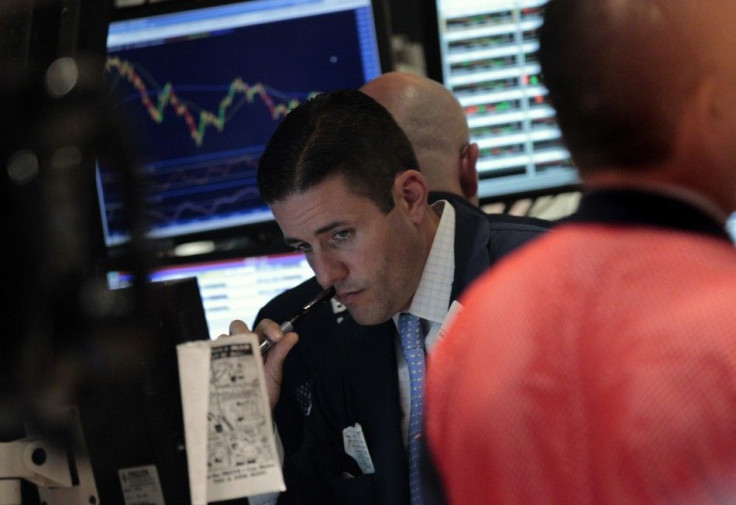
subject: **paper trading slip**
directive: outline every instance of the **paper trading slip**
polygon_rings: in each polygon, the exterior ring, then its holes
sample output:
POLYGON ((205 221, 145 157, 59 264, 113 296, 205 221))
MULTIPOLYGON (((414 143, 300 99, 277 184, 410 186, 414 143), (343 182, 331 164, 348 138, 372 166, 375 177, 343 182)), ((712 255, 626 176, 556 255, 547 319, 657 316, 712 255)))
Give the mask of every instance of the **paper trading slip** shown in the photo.
POLYGON ((188 461, 193 505, 284 490, 283 476, 275 442, 261 356, 256 335, 249 333, 211 341, 191 342, 177 346, 181 384, 188 461))

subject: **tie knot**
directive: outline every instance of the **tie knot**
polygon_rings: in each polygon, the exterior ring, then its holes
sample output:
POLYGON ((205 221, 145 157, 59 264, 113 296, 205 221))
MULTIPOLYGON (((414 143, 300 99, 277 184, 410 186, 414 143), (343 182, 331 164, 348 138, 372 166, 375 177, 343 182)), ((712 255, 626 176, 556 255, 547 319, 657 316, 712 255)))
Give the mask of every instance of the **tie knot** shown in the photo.
POLYGON ((401 338, 402 346, 405 350, 412 349, 424 349, 424 336, 421 324, 421 319, 413 314, 407 313, 403 313, 399 315, 398 327, 401 338))

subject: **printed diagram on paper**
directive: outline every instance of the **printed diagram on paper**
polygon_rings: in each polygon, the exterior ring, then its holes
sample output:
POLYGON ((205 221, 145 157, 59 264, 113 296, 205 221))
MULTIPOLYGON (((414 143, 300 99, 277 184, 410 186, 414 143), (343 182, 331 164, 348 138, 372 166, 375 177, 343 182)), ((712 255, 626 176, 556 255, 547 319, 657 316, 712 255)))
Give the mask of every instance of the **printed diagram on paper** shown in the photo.
POLYGON ((222 339, 187 342, 177 346, 187 451, 188 470, 192 503, 197 505, 243 497, 283 491, 285 487, 273 428, 261 354, 257 335, 247 332, 222 339))
POLYGON ((260 383, 257 360, 261 360, 260 354, 249 342, 211 348, 210 399, 208 417, 208 476, 217 483, 264 475, 269 468, 279 464, 274 449, 267 403, 263 399, 262 390, 265 386, 260 383))

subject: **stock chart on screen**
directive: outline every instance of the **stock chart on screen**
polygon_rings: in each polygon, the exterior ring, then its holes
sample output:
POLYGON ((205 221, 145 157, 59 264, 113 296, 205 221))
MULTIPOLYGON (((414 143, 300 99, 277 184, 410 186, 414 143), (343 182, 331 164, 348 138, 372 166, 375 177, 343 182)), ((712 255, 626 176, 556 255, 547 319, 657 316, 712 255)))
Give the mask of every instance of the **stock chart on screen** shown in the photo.
MULTIPOLYGON (((153 237, 186 235, 266 221, 273 217, 259 196, 256 180, 258 158, 279 122, 290 110, 319 92, 342 88, 356 88, 381 73, 371 2, 367 0, 259 0, 230 3, 214 7, 113 22, 109 30, 105 77, 120 113, 127 120, 144 161, 140 169, 145 184, 148 226, 153 237)), ((107 245, 114 245, 126 240, 120 177, 101 163, 97 174, 107 245)))

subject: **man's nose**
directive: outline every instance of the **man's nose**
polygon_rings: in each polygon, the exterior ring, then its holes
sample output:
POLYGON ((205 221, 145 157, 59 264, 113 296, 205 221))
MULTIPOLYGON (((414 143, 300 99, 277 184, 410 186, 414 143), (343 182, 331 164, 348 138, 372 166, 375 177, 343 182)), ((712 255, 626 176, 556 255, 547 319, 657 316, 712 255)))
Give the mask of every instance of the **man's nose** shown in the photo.
POLYGON ((339 281, 343 279, 347 276, 347 268, 343 262, 333 254, 327 252, 323 252, 312 256, 310 264, 316 276, 318 283, 325 289, 336 284, 339 281))

